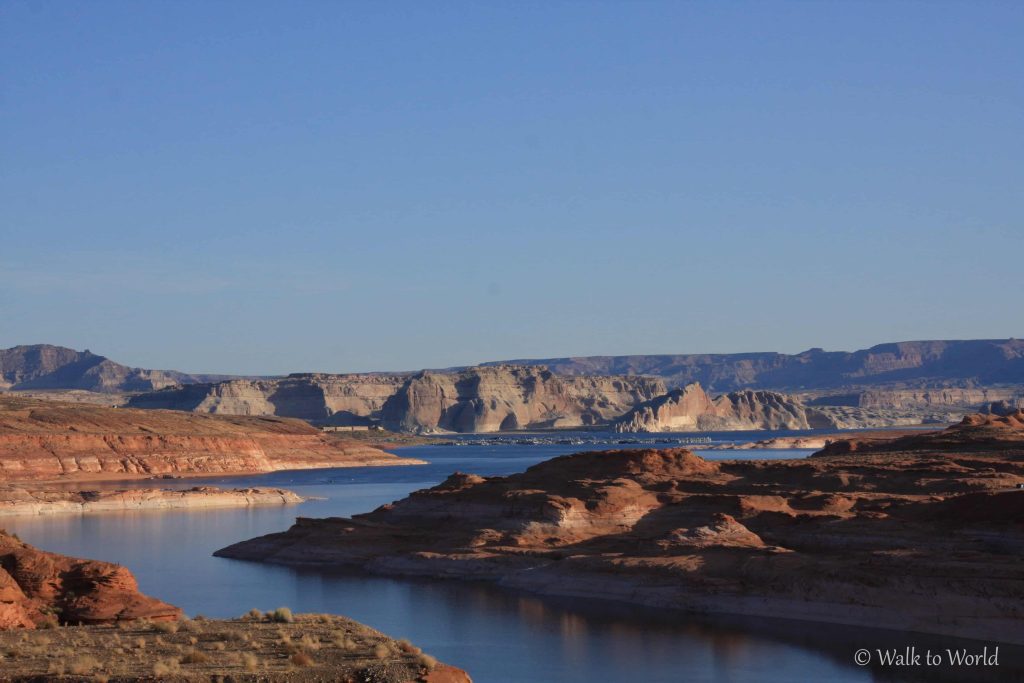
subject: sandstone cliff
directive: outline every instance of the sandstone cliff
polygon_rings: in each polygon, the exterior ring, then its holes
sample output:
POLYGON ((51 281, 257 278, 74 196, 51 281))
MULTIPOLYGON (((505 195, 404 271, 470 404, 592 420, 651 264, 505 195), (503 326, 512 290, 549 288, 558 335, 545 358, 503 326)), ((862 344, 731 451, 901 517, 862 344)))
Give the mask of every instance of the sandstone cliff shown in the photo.
POLYGON ((874 451, 791 460, 744 460, 709 462, 683 449, 591 452, 556 458, 505 478, 455 474, 442 484, 353 519, 300 519, 289 531, 253 539, 216 552, 219 556, 306 566, 353 566, 377 573, 486 580, 508 587, 556 595, 620 600, 664 608, 790 618, 933 633, 1024 644, 1020 622, 1024 600, 1024 567, 1019 560, 1024 538, 1024 470, 1024 423, 1015 418, 993 427, 991 416, 972 420, 921 447, 904 452, 898 440, 874 451))
POLYGON ((613 429, 619 432, 711 431, 763 430, 828 428, 835 424, 819 411, 808 408, 794 398, 773 392, 749 390, 729 393, 712 400, 697 382, 641 404, 614 422, 613 429))
POLYGON ((127 404, 132 407, 152 409, 171 409, 213 414, 292 417, 328 425, 368 425, 378 420, 385 401, 395 393, 406 379, 400 375, 346 374, 295 374, 281 379, 261 380, 233 380, 217 383, 200 383, 171 388, 132 397, 127 404))
POLYGON ((323 433, 302 421, 270 417, 259 418, 200 415, 170 411, 151 411, 0 397, 0 479, 117 478, 167 474, 195 475, 200 474, 265 472, 277 470, 356 466, 413 464, 419 461, 399 458, 373 447, 323 433))
POLYGON ((140 593, 134 576, 126 568, 105 562, 78 559, 38 550, 0 529, 0 629, 15 628, 33 628, 48 622, 96 624, 144 618, 155 620, 177 620, 182 612, 175 607, 140 593))
POLYGON ((541 367, 495 366, 469 368, 456 373, 422 372, 408 379, 383 407, 381 416, 384 427, 397 431, 424 433, 443 431, 456 432, 491 432, 511 430, 585 426, 603 424, 627 411, 633 406, 664 392, 664 386, 660 381, 641 377, 560 377, 541 367))

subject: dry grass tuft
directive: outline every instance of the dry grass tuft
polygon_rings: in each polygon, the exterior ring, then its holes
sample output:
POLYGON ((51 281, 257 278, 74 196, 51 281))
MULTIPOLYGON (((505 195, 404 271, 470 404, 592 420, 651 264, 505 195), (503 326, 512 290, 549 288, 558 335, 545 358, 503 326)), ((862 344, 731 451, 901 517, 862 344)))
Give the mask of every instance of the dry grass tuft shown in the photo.
POLYGON ((192 649, 187 652, 180 658, 180 662, 184 664, 203 664, 211 661, 211 657, 199 650, 192 649))
POLYGON ((260 659, 251 653, 242 653, 242 663, 247 672, 254 672, 260 669, 260 659))
POLYGON ((81 655, 72 659, 69 663, 67 668, 70 673, 74 675, 85 675, 100 667, 99 661, 94 657, 87 655, 81 655))
POLYGON ((271 613, 268 613, 268 618, 272 621, 279 623, 291 623, 295 620, 290 609, 286 607, 279 607, 271 613))
POLYGON ((390 648, 384 643, 380 643, 374 647, 373 652, 374 656, 379 659, 385 659, 389 657, 392 653, 390 648))
POLYGON ((426 653, 422 653, 417 657, 417 661, 420 665, 428 670, 432 670, 438 665, 438 660, 434 657, 426 653))
POLYGON ((160 621, 152 624, 152 627, 155 631, 166 634, 174 634, 178 632, 179 628, 179 622, 175 621, 160 621))
POLYGON ((177 658, 165 658, 154 663, 153 670, 154 675, 158 677, 162 676, 166 676, 179 673, 181 669, 180 662, 177 658))
POLYGON ((399 650, 404 653, 418 655, 423 651, 420 648, 414 645, 407 639, 403 639, 396 642, 399 650))
POLYGON ((297 652, 291 656, 289 661, 296 666, 311 666, 315 663, 310 655, 304 652, 297 652))

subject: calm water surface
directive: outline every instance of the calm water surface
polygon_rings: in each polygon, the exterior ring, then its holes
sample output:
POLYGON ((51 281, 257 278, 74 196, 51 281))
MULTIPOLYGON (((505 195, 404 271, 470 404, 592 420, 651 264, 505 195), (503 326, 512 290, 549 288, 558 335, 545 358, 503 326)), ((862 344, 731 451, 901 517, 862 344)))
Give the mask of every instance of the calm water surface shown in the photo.
MULTIPOLYGON (((538 443, 520 439, 504 444, 482 437, 459 439, 464 445, 409 447, 399 453, 431 462, 426 466, 281 472, 255 476, 162 482, 160 486, 192 486, 198 483, 287 487, 304 496, 324 497, 298 506, 162 512, 112 512, 77 516, 6 518, 3 524, 29 542, 52 551, 122 563, 135 573, 143 591, 183 607, 190 616, 235 617, 255 607, 266 611, 284 605, 296 610, 344 614, 398 638, 406 637, 444 661, 466 668, 478 683, 546 681, 675 681, 874 681, 872 672, 849 663, 860 636, 791 622, 750 622, 708 621, 684 615, 667 615, 627 607, 563 602, 507 592, 489 586, 455 582, 382 578, 349 573, 328 573, 214 558, 213 551, 237 541, 288 528, 296 516, 351 516, 437 483, 456 470, 487 475, 513 473, 552 457, 581 450, 623 447, 609 444, 618 436, 588 434, 558 437, 575 443, 538 443)), ((804 457, 809 451, 699 451, 707 458, 804 457)), ((783 433, 713 434, 714 440, 749 440, 783 433)), ((666 437, 640 437, 652 442, 666 437)))

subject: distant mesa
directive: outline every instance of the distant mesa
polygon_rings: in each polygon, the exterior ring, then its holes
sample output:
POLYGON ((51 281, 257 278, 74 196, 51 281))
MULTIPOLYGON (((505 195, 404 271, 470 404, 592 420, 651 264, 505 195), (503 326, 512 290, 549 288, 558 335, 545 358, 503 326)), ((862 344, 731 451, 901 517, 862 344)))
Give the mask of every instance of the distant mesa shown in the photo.
POLYGON ((45 345, 17 347, 0 352, 0 387, 40 397, 214 414, 297 418, 321 427, 382 427, 406 433, 471 433, 542 429, 609 428, 621 431, 698 431, 756 429, 853 429, 952 423, 971 412, 1007 413, 1024 406, 1024 340, 987 340, 901 342, 848 353, 814 349, 795 355, 772 353, 661 355, 560 358, 403 373, 299 373, 281 377, 226 377, 130 368, 91 353, 45 345))
POLYGON ((730 392, 749 388, 783 391, 817 390, 891 385, 896 384, 926 386, 980 386, 1002 384, 1024 384, 1024 339, 914 341, 880 344, 864 350, 828 352, 817 348, 793 355, 771 352, 724 354, 674 354, 572 357, 503 361, 495 364, 543 365, 559 375, 648 375, 662 378, 669 387, 682 387, 697 381, 710 392, 730 392))
POLYGON ((106 393, 149 391, 182 384, 220 379, 226 377, 221 375, 192 375, 175 371, 150 370, 125 366, 88 351, 80 351, 58 346, 38 344, 0 350, 0 389, 23 390, 82 390, 106 393))

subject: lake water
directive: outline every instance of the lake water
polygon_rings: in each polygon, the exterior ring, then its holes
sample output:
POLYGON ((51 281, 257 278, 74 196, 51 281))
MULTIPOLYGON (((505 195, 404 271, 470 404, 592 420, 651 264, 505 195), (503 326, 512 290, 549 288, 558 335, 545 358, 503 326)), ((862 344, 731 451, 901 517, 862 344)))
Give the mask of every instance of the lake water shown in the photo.
MULTIPOLYGON (((513 473, 551 457, 583 450, 629 447, 615 442, 624 438, 668 447, 676 436, 627 437, 593 432, 549 437, 460 437, 454 445, 409 447, 396 452, 429 461, 427 466, 279 472, 256 476, 160 481, 159 486, 189 487, 198 484, 287 487, 304 496, 324 497, 295 506, 213 510, 121 512, 4 519, 4 526, 42 549, 125 564, 135 573, 143 591, 182 607, 190 616, 235 617, 254 607, 265 610, 288 605, 293 611, 331 612, 351 617, 397 638, 408 638, 439 659, 466 669, 477 683, 636 681, 652 682, 717 681, 831 681, 912 680, 855 666, 851 659, 856 648, 895 645, 892 633, 868 633, 787 621, 711 619, 618 606, 545 599, 477 584, 450 581, 397 579, 297 569, 217 558, 211 553, 233 542, 288 528, 296 516, 352 516, 437 483, 456 470, 486 475, 513 473)), ((710 459, 807 456, 808 451, 697 451, 710 459)), ((784 433, 711 434, 716 442, 784 435, 784 433)), ((110 487, 145 486, 153 482, 118 482, 110 487)))

